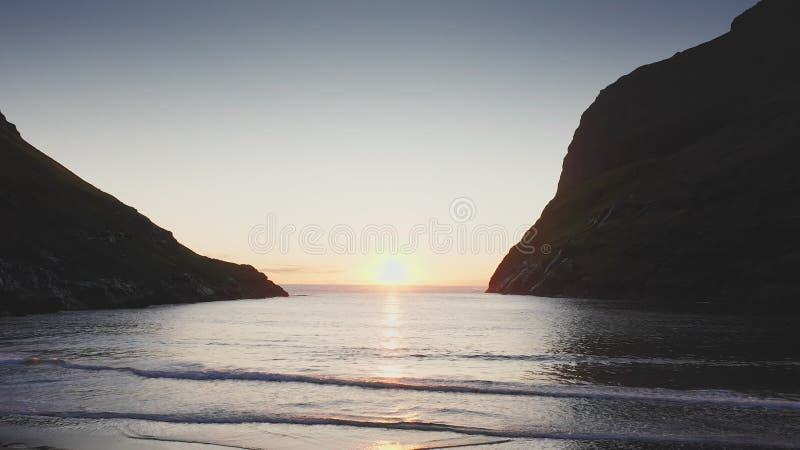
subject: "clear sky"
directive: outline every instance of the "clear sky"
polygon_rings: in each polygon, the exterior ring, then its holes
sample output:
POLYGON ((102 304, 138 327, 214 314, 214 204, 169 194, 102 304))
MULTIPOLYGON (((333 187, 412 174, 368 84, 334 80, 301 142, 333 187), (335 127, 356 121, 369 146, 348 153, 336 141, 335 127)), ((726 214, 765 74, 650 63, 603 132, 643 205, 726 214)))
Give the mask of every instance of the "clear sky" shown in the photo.
POLYGON ((68 2, 4 1, 0 18, 0 109, 28 141, 92 183, 142 212, 200 254, 255 265, 277 282, 467 284, 484 285, 521 228, 531 226, 555 190, 563 157, 581 114, 603 87, 642 64, 657 61, 728 31, 731 20, 755 0, 609 1, 402 1, 68 2), (483 246, 478 229, 497 236, 501 228, 508 238, 503 248, 483 246), (375 231, 385 237, 396 232, 399 247, 378 249, 368 237, 375 231), (433 227, 451 245, 429 242, 433 227))

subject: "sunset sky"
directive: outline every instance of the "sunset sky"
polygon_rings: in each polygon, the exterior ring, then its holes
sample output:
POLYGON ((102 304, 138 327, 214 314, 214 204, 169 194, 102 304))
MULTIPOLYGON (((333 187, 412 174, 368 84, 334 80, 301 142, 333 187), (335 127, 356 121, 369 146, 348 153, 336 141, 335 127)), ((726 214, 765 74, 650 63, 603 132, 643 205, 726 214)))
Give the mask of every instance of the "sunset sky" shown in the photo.
POLYGON ((638 66, 662 59, 726 32, 733 17, 754 4, 755 0, 673 1, 636 1, 226 2, 179 1, 122 3, 33 1, 4 4, 0 20, 1 110, 29 142, 101 189, 142 212, 194 250, 205 255, 254 265, 279 283, 387 283, 484 285, 520 230, 532 224, 554 192, 564 154, 581 115, 602 88, 638 66), (385 234, 391 225, 403 249, 379 252, 362 238, 376 229, 385 234), (472 246, 476 229, 504 230, 508 241, 493 249, 472 246), (451 228, 452 248, 431 248, 431 223, 451 228), (330 234, 345 239, 352 230, 354 251, 331 247, 330 234), (293 228, 284 250, 279 247, 280 230, 293 228), (415 232, 420 241, 411 246, 409 235, 415 232), (460 236, 469 241, 459 249, 460 236))

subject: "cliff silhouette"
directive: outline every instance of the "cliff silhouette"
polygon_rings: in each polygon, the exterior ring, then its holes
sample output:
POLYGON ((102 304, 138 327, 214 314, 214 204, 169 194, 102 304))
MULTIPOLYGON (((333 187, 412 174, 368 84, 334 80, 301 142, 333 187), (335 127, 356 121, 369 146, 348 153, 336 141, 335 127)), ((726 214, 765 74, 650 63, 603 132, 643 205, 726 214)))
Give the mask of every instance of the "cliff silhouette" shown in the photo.
POLYGON ((550 296, 669 301, 707 301, 731 304, 798 308, 800 253, 800 100, 800 2, 789 0, 764 0, 734 19, 729 33, 661 61, 638 68, 601 91, 592 105, 584 112, 564 160, 557 192, 535 223, 536 242, 551 244, 552 253, 531 252, 521 243, 511 248, 490 280, 488 292, 550 296))
POLYGON ((0 113, 0 269, 0 315, 48 312, 69 309, 139 307, 156 304, 287 296, 286 292, 253 267, 231 263, 198 255, 178 242, 170 232, 155 225, 145 216, 83 180, 26 142, 14 126, 0 113))

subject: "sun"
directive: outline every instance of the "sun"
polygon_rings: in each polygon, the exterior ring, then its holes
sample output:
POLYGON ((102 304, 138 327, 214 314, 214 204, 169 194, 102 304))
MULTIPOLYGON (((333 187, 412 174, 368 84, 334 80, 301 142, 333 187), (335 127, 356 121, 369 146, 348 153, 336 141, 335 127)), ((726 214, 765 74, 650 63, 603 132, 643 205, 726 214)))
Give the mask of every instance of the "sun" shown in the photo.
POLYGON ((373 259, 364 273, 366 279, 371 284, 376 284, 388 286, 409 285, 417 282, 417 268, 412 258, 407 257, 404 255, 389 255, 373 259))
POLYGON ((391 260, 380 265, 377 272, 376 281, 388 284, 403 284, 408 282, 410 278, 407 266, 402 262, 395 260, 391 260))
POLYGON ((420 283, 420 274, 424 273, 419 261, 414 257, 410 255, 404 255, 392 254, 390 255, 377 255, 367 258, 359 271, 364 284, 383 286, 412 286, 420 283))

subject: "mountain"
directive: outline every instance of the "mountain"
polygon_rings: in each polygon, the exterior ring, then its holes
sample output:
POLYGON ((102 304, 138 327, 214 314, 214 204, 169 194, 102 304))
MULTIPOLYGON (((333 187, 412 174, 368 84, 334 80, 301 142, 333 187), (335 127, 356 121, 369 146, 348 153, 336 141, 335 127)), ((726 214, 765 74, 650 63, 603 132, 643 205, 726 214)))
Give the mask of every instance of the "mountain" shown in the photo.
POLYGON ((286 296, 286 292, 251 266, 235 264, 198 255, 176 241, 170 232, 157 226, 142 214, 89 184, 23 140, 16 128, 0 113, 0 244, 0 315, 34 313, 71 309, 138 307, 156 304, 286 296))
POLYGON ((729 32, 713 40, 656 63, 640 67, 601 91, 592 105, 584 112, 566 155, 557 191, 525 239, 510 249, 490 280, 488 292, 548 296, 623 299, 657 302, 706 301, 735 305, 800 308, 800 289, 800 85, 800 2, 791 0, 764 0, 734 19, 729 32), (542 253, 541 245, 548 244, 553 251, 542 253))

